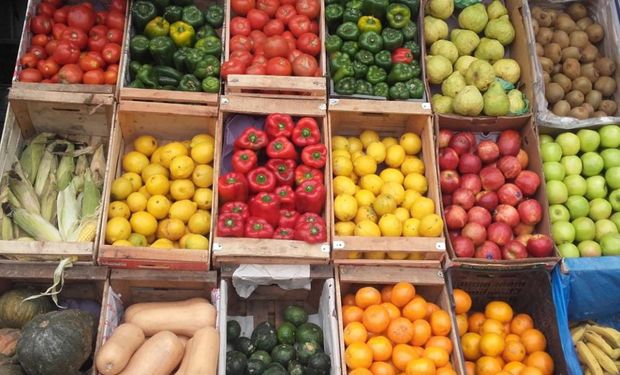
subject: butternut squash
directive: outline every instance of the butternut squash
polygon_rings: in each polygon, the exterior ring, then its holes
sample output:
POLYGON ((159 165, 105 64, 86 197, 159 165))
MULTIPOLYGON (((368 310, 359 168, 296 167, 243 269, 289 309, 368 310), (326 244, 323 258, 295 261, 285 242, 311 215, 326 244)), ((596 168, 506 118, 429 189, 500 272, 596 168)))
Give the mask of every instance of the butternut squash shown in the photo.
POLYGON ((175 334, 169 331, 161 331, 146 341, 136 352, 132 357, 129 363, 119 375, 170 375, 179 364, 183 356, 184 349, 182 344, 175 334))
POLYGON ((186 344, 183 358, 179 367, 175 373, 175 375, 183 375, 186 373, 188 365, 189 358, 189 354, 191 350, 190 348, 193 342, 193 339, 189 339, 187 343, 186 344))
POLYGON ((124 323, 117 327, 110 338, 106 341, 100 349, 96 357, 96 366, 99 372, 104 375, 114 375, 118 374, 126 367, 132 356, 145 341, 145 336, 142 330, 136 325, 129 323, 124 323))
POLYGON ((206 327, 214 327, 216 318, 216 310, 207 300, 200 298, 195 298, 190 300, 181 302, 149 303, 138 304, 130 307, 125 314, 125 321, 135 324, 143 330, 146 336, 150 336, 160 331, 170 331, 178 335, 192 337, 197 330, 206 327))
POLYGON ((180 340, 184 347, 186 347, 187 344, 189 340, 189 338, 185 336, 179 335, 177 335, 178 339, 180 340))
POLYGON ((214 327, 206 327, 197 331, 187 345, 182 363, 175 375, 216 375, 218 366, 219 348, 219 333, 214 327))

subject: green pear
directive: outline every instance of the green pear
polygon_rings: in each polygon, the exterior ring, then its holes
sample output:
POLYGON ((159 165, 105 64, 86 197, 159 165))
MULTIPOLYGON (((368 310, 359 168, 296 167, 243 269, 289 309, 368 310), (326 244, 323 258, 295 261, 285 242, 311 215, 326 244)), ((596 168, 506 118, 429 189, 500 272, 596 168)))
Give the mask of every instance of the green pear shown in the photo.
POLYGON ((509 113, 510 107, 510 103, 509 99, 504 90, 502 86, 499 82, 493 82, 483 96, 484 102, 484 106, 483 111, 485 115, 490 116, 504 116, 509 113))
POLYGON ((510 108, 509 112, 513 115, 520 115, 524 113, 527 109, 527 105, 523 93, 517 89, 513 89, 508 92, 508 97, 510 104, 510 108))
POLYGON ((508 14, 508 12, 502 1, 498 0, 493 0, 487 7, 487 12, 489 19, 493 20, 508 14))
POLYGON ((451 41, 443 40, 438 40, 431 45, 430 52, 431 55, 440 55, 445 57, 453 64, 455 63, 459 55, 459 52, 457 48, 451 41))
POLYGON ((439 94, 434 94, 431 99, 432 108, 435 113, 444 113, 448 114, 453 112, 453 98, 439 94))
POLYGON ((439 84, 453 72, 452 64, 446 57, 439 55, 436 56, 432 55, 428 55, 425 60, 427 77, 430 83, 435 84, 439 84))
POLYGON ((496 75, 497 76, 513 84, 515 84, 519 81, 521 72, 519 64, 515 60, 511 59, 498 59, 493 65, 494 70, 496 75))
POLYGON ((458 71, 462 74, 461 75, 465 76, 469 67, 473 62, 477 60, 478 59, 472 56, 465 55, 459 57, 454 65, 454 70, 458 71))
POLYGON ((441 88, 444 95, 450 97, 454 98, 466 85, 465 78, 458 71, 454 71, 448 78, 443 81, 441 88))
POLYGON ((469 85, 463 88, 455 97, 453 101, 453 109, 455 113, 466 116, 478 116, 483 109, 484 105, 484 100, 482 95, 478 89, 475 86, 469 85))
POLYGON ((515 30, 509 19, 508 15, 504 15, 496 19, 493 19, 488 22, 484 30, 485 36, 498 40, 501 44, 505 46, 511 44, 514 39, 515 35, 515 30))
POLYGON ((436 18, 444 20, 450 17, 454 10, 454 4, 453 0, 430 0, 427 4, 425 9, 427 13, 436 18))
POLYGON ((426 45, 430 45, 436 41, 442 39, 446 39, 448 35, 448 26, 446 22, 440 19, 430 16, 424 16, 424 38, 426 45))
POLYGON ((459 27, 473 31, 479 33, 483 31, 488 21, 488 16, 485 8, 482 3, 477 3, 464 8, 461 12, 458 17, 459 27))
POLYGON ((496 77, 493 68, 487 61, 481 60, 477 60, 472 62, 467 71, 465 77, 467 85, 474 85, 478 90, 482 91, 486 91, 490 85, 494 82, 496 77))
POLYGON ((453 29, 450 34, 450 38, 456 47, 459 53, 459 56, 471 55, 478 45, 480 41, 479 36, 474 32, 470 30, 460 29, 453 29))
POLYGON ((474 56, 480 59, 486 60, 492 62, 500 59, 504 57, 504 46, 498 41, 496 39, 486 38, 483 37, 480 42, 480 43, 476 49, 474 56))

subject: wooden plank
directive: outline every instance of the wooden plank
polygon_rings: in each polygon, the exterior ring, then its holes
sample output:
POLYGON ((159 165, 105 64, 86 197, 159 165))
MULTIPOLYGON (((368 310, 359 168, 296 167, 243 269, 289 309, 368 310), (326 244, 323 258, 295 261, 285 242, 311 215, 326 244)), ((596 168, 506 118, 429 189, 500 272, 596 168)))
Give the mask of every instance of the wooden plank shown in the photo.
POLYGON ((114 94, 115 85, 100 85, 78 84, 55 84, 35 83, 15 81, 12 84, 12 88, 29 90, 42 92, 56 92, 55 96, 62 95, 66 93, 78 93, 101 94, 114 94))
POLYGON ((221 96, 221 111, 228 113, 260 114, 279 113, 286 113, 297 116, 314 116, 321 117, 326 116, 326 107, 324 101, 320 100, 280 99, 266 99, 262 97, 252 97, 235 95, 221 96))
POLYGON ((124 101, 120 103, 119 111, 128 111, 172 115, 181 115, 199 117, 210 117, 217 116, 217 107, 202 105, 193 105, 189 106, 184 104, 153 102, 124 101))
POLYGON ((22 100, 55 103, 87 104, 98 105, 112 105, 114 102, 114 96, 112 93, 100 94, 73 92, 64 93, 27 89, 23 89, 12 87, 9 92, 9 99, 11 102, 22 100))
POLYGON ((298 91, 310 96, 325 96, 326 88, 326 83, 324 78, 320 77, 297 77, 280 76, 242 75, 230 74, 227 79, 227 88, 230 93, 235 93, 242 92, 246 90, 270 90, 293 91, 298 91))
POLYGON ((329 101, 329 105, 330 111, 347 112, 360 112, 383 113, 388 113, 409 114, 413 115, 420 114, 432 115, 432 111, 430 105, 427 103, 403 101, 391 101, 369 100, 332 98, 329 101))
POLYGON ((444 283, 444 278, 442 270, 424 268, 394 267, 375 267, 351 265, 344 265, 336 267, 339 275, 341 282, 376 284, 394 283, 398 281, 407 281, 417 285, 435 285, 444 283))
POLYGON ((120 92, 120 101, 143 101, 166 102, 185 104, 199 104, 206 105, 208 104, 217 105, 218 101, 218 94, 207 93, 203 92, 188 92, 165 90, 156 90, 132 88, 127 88, 123 87, 120 92))

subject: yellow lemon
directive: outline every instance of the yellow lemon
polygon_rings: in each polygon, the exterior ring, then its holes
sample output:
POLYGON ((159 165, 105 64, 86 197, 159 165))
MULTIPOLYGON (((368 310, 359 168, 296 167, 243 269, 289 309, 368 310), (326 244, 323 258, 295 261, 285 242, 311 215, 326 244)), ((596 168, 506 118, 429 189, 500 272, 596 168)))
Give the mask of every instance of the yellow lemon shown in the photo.
POLYGON ((373 208, 377 215, 381 216, 388 213, 392 213, 396 209, 397 205, 395 200, 392 196, 385 194, 379 194, 373 203, 373 208))
POLYGON ((400 167, 404 160, 406 155, 403 147, 399 145, 392 145, 387 149, 385 162, 389 167, 398 168, 400 167))
POLYGON ((346 137, 342 136, 333 136, 331 140, 332 146, 332 150, 336 151, 337 150, 343 150, 348 151, 349 143, 346 137))
POLYGON ((399 142, 400 146, 402 146, 405 151, 407 155, 416 155, 421 151, 422 145, 420 137, 416 133, 408 132, 400 136, 399 142))
POLYGON ((410 218, 410 213, 408 209, 401 207, 399 207, 395 209, 394 214, 401 222, 403 222, 410 218))
POLYGON ((423 161, 417 157, 413 156, 407 155, 404 160, 400 167, 401 172, 405 175, 412 173, 417 173, 424 174, 425 168, 423 161))
POLYGON ((402 184, 404 180, 404 176, 401 172, 400 170, 393 168, 387 168, 382 171, 379 175, 384 182, 392 182, 400 184, 402 184))
POLYGON ((415 200, 410 209, 411 213, 411 217, 420 219, 435 212, 435 205, 432 199, 422 196, 415 200))
POLYGON ((348 222, 338 222, 336 223, 334 228, 335 230, 335 234, 339 236, 349 236, 353 235, 355 227, 355 223, 350 221, 346 221, 348 222))
POLYGON ((146 237, 144 235, 137 233, 132 233, 129 238, 128 240, 133 246, 140 247, 146 247, 148 244, 146 237))
POLYGON ((188 155, 188 149, 183 143, 179 142, 172 142, 163 146, 159 155, 160 163, 161 164, 169 169, 171 161, 178 156, 188 155))
POLYGON ((355 216, 357 212, 358 208, 356 199, 352 195, 344 194, 340 194, 335 198, 334 205, 334 213, 337 219, 341 221, 348 221, 352 220, 355 216))
POLYGON ((206 142, 209 143, 214 144, 214 139, 211 135, 202 133, 204 134, 198 134, 193 137, 190 142, 190 147, 193 147, 198 144, 206 142))
POLYGON ((347 194, 351 195, 355 194, 356 188, 355 184, 351 178, 344 176, 336 176, 333 180, 333 194, 336 196, 342 194, 347 194))
POLYGON ((174 243, 168 239, 164 238, 160 238, 153 242, 150 246, 152 248, 169 249, 173 249, 174 247, 174 243))
POLYGON ((131 214, 131 211, 128 205, 123 201, 113 201, 115 202, 111 202, 108 208, 108 217, 110 218, 121 217, 126 219, 130 219, 129 218, 131 214))
POLYGON ((353 162, 354 161, 358 158, 365 155, 366 154, 362 151, 356 151, 352 153, 350 158, 353 162))
POLYGON ((400 237, 402 233, 402 224, 400 220, 393 214, 386 214, 381 216, 379 220, 378 225, 380 229, 383 236, 390 237, 400 237))
POLYGON ((133 246, 133 245, 130 241, 126 240, 118 240, 111 244, 114 246, 133 246))
POLYGON ((143 154, 139 152, 135 151, 131 151, 123 156, 122 163, 123 169, 127 172, 134 172, 139 174, 143 168, 149 164, 149 159, 143 154))
POLYGON ((408 218, 403 224, 403 231, 402 235, 405 237, 418 237, 419 233, 420 219, 414 218, 408 218))
POLYGON ((213 191, 208 188, 197 188, 192 199, 197 205, 198 208, 204 210, 211 209, 212 203, 213 191))
POLYGON ((362 131, 359 137, 359 138, 362 143, 364 147, 366 147, 373 142, 380 141, 380 139, 376 131, 370 130, 365 130, 363 131, 362 131))
POLYGON ((169 191, 170 187, 170 183, 167 177, 163 175, 156 175, 150 176, 145 185, 148 192, 152 195, 166 195, 169 191))
POLYGON ((423 194, 428 190, 428 185, 426 177, 424 175, 417 173, 411 173, 406 176, 404 181, 404 185, 406 189, 411 189, 423 194))
POLYGON ((353 171, 353 165, 350 159, 342 156, 334 158, 332 163, 333 173, 336 176, 349 176, 353 171))
POLYGON ((166 168, 160 164, 157 164, 151 163, 144 168, 141 173, 142 181, 146 182, 151 176, 159 174, 164 176, 168 178, 170 174, 168 168, 166 168))
POLYGON ((209 165, 203 164, 201 165, 197 165, 194 169, 192 176, 192 181, 197 187, 206 188, 212 186, 213 182, 213 168, 209 165))
POLYGON ((411 189, 407 189, 406 191, 405 189, 405 196, 403 201, 400 206, 406 209, 409 210, 413 204, 413 203, 417 198, 422 197, 420 193, 416 191, 411 189))
POLYGON ((114 200, 124 200, 134 191, 132 183, 130 180, 123 177, 119 177, 114 180, 112 184, 111 191, 111 195, 114 200))
POLYGON ((211 226, 211 216, 208 212, 203 210, 199 210, 190 217, 188 223, 188 228, 191 233, 206 235, 208 234, 211 226))
POLYGON ((168 216, 169 211, 171 206, 171 202, 163 195, 153 195, 148 199, 147 204, 147 211, 157 219, 162 219, 168 216))
POLYGON ((135 139, 133 143, 134 149, 139 152, 147 156, 151 156, 158 146, 158 140, 152 136, 148 135, 142 135, 135 139))
POLYGON ((193 159, 185 155, 181 155, 174 158, 170 163, 170 167, 171 175, 173 179, 182 179, 187 178, 192 175, 193 170, 195 165, 193 159))
POLYGON ((107 222, 106 231, 105 235, 106 243, 111 244, 119 240, 127 240, 131 233, 132 228, 129 222, 126 218, 122 217, 114 217, 107 222))
POLYGON ((407 258, 409 255, 409 253, 404 251, 391 251, 387 252, 387 257, 392 260, 402 260, 407 259, 407 258))
POLYGON ((371 191, 374 195, 378 195, 380 192, 384 182, 378 175, 373 174, 369 174, 364 176, 360 178, 359 184, 361 188, 367 190, 371 191))
POLYGON ((160 164, 161 162, 161 158, 162 147, 158 147, 152 154, 150 157, 150 163, 153 164, 160 164))
POLYGON ((362 151, 364 147, 364 146, 362 142, 359 138, 355 137, 349 137, 347 138, 348 144, 348 151, 352 154, 358 151, 362 151))
POLYGON ((375 196, 371 191, 363 189, 361 189, 356 192, 355 193, 355 199, 357 200, 358 206, 371 206, 375 199, 375 196))
POLYGON ((437 237, 441 235, 443 227, 443 221, 439 215, 433 213, 425 216, 421 219, 419 227, 419 232, 421 236, 426 237, 437 237))
POLYGON ((372 251, 370 252, 365 252, 364 254, 364 258, 367 259, 373 259, 378 260, 385 259, 386 255, 386 253, 381 251, 372 251))
POLYGON ((381 163, 385 160, 386 154, 386 148, 383 143, 379 142, 371 142, 366 149, 366 154, 374 159, 377 163, 381 163))
POLYGON ((124 173, 121 177, 128 179, 131 182, 133 189, 134 192, 138 191, 142 185, 142 181, 141 177, 137 173, 131 172, 126 172, 128 173, 124 173))
POLYGON ((408 260, 423 260, 424 258, 424 253, 422 252, 414 252, 409 255, 408 260))
POLYGON ((190 217, 196 212, 197 208, 197 204, 187 199, 185 200, 181 200, 173 203, 170 208, 169 213, 170 218, 176 218, 186 223, 187 223, 190 217))
POLYGON ((374 158, 367 155, 363 155, 365 156, 361 156, 354 160, 353 164, 354 168, 354 172, 361 177, 370 174, 374 174, 377 169, 377 164, 374 158))
POLYGON ((155 217, 149 213, 144 211, 140 211, 133 214, 130 219, 130 223, 133 231, 136 233, 143 234, 144 236, 148 236, 156 232, 158 223, 155 217))
POLYGON ((381 194, 388 195, 394 199, 397 206, 401 204, 404 200, 405 195, 405 191, 402 185, 394 182, 388 182, 382 185, 381 194))
POLYGON ((379 226, 372 221, 368 220, 363 220, 356 224, 354 231, 354 236, 373 237, 381 237, 381 232, 379 226))
POLYGON ((208 142, 203 142, 195 145, 191 147, 191 158, 198 164, 203 164, 212 163, 214 156, 214 143, 208 142))
POLYGON ((378 219, 377 215, 372 206, 361 206, 363 207, 359 207, 355 217, 354 220, 355 224, 365 220, 369 220, 376 223, 378 219))
POLYGON ((192 233, 186 231, 186 232, 181 238, 179 241, 179 246, 184 249, 186 248, 185 243, 188 237, 192 235, 192 233))
POLYGON ((146 186, 142 186, 137 192, 141 194, 148 200, 152 195, 147 191, 146 186))
POLYGON ((336 150, 333 150, 332 153, 332 159, 336 159, 335 158, 340 156, 345 157, 349 159, 351 159, 351 154, 345 149, 340 149, 336 150))
MULTIPOLYGON (((359 177, 354 173, 350 173, 352 174, 348 177, 355 183, 353 184, 357 184, 357 183, 359 179, 359 177)), ((356 185, 356 192, 358 188, 356 185)))
POLYGON ((363 255, 363 253, 358 251, 348 251, 347 254, 347 259, 362 259, 363 255))
POLYGON ((185 249, 207 250, 209 247, 209 241, 205 236, 198 234, 191 234, 186 238, 185 243, 185 249))
POLYGON ((391 146, 397 144, 398 144, 398 140, 396 138, 392 137, 386 137, 381 140, 381 143, 383 143, 386 149, 391 146))
POLYGON ((159 222, 157 230, 157 238, 165 238, 174 241, 179 240, 185 233, 186 229, 185 225, 182 221, 178 219, 173 218, 171 219, 165 219, 159 222))
POLYGON ((138 192, 132 192, 127 198, 127 204, 131 212, 135 212, 144 211, 146 208, 147 203, 147 199, 145 196, 138 192))
POLYGON ((191 199, 195 192, 195 187, 192 181, 187 179, 181 179, 177 180, 173 180, 170 186, 170 193, 173 198, 178 201, 178 200, 191 199))

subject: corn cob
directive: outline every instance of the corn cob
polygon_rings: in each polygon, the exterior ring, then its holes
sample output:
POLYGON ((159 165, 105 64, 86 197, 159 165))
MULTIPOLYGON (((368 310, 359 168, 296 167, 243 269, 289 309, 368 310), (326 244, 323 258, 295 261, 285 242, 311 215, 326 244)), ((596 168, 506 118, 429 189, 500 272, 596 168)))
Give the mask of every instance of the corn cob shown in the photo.
POLYGON ((593 354, 588 347, 583 341, 578 341, 580 342, 575 343, 576 351, 581 363, 585 364, 590 371, 594 375, 603 375, 603 371, 593 354))
POLYGON ((57 179, 58 189, 59 191, 63 191, 71 182, 74 174, 75 166, 74 156, 75 146, 71 143, 65 140, 66 147, 67 147, 65 152, 59 163, 56 175, 57 179))
POLYGON ((18 173, 11 171, 9 174, 9 187, 14 196, 16 197, 20 204, 20 207, 22 207, 30 212, 40 214, 40 204, 37 196, 31 184, 27 180, 22 178, 18 173))
POLYGON ((48 140, 51 136, 51 133, 41 133, 32 139, 21 154, 20 159, 25 174, 30 183, 34 184, 41 160, 48 140))
POLYGON ((57 158, 53 155, 51 151, 55 145, 55 141, 46 148, 40 163, 36 178, 34 185, 35 191, 37 195, 41 198, 46 184, 48 183, 48 179, 51 174, 55 175, 58 165, 57 158))
POLYGON ((18 226, 35 239, 41 241, 63 241, 59 231, 50 223, 37 213, 30 212, 22 208, 14 208, 13 210, 12 217, 14 221, 18 226))
POLYGON ((96 233, 97 226, 98 222, 98 213, 94 215, 84 218, 83 218, 80 225, 69 240, 69 241, 74 242, 90 242, 94 240, 96 233))
POLYGON ((592 343, 588 342, 586 345, 590 350, 592 354, 601 367, 607 372, 613 375, 617 375, 620 373, 616 367, 614 361, 602 350, 596 345, 592 343))
POLYGON ((84 177, 85 177, 83 193, 84 198, 83 199, 81 209, 81 217, 85 218, 94 214, 99 206, 101 199, 101 192, 92 178, 90 170, 87 170, 84 177))
POLYGON ((99 145, 93 155, 91 160, 90 169, 92 173, 92 177, 96 184, 100 187, 102 186, 105 174, 105 169, 106 165, 105 162, 104 149, 103 145, 99 145))
POLYGON ((41 197, 41 214, 45 219, 49 221, 53 224, 57 224, 57 217, 56 213, 57 207, 57 197, 58 195, 56 178, 54 174, 50 174, 48 181, 41 197))

